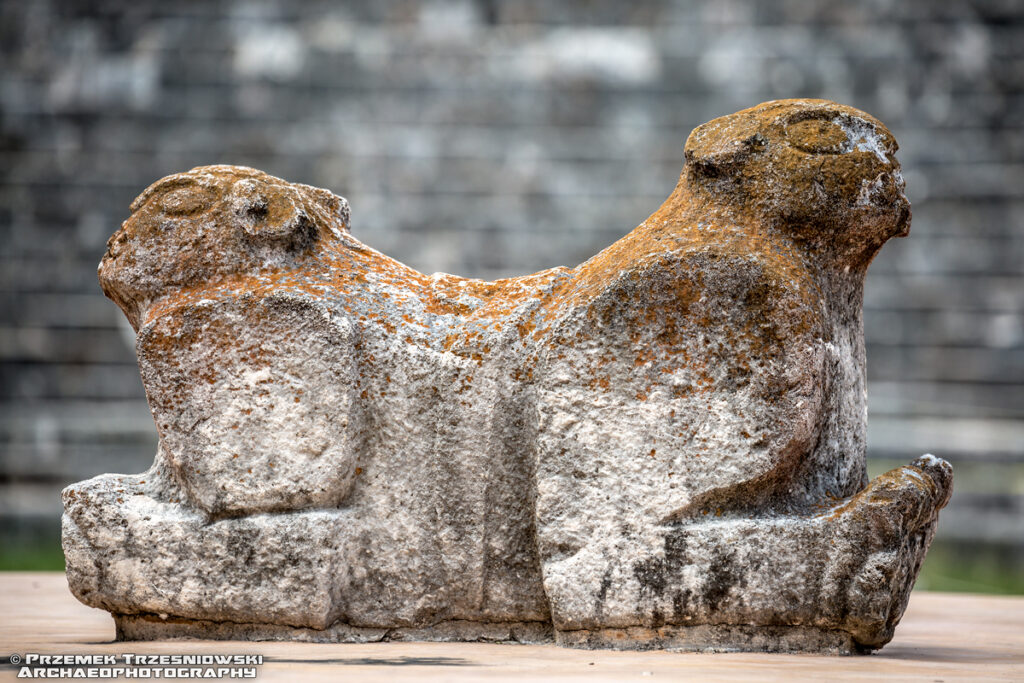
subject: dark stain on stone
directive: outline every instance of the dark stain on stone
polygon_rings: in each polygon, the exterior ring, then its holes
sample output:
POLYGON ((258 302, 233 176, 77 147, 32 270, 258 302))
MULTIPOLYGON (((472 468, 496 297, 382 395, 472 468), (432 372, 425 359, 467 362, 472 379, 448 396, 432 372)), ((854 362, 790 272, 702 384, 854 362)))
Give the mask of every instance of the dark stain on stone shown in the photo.
POLYGON ((709 570, 705 585, 705 597, 710 613, 719 611, 721 604, 725 601, 733 587, 741 585, 742 579, 742 572, 737 569, 734 554, 729 552, 715 555, 709 565, 709 570))
POLYGON ((633 573, 639 583, 642 597, 658 597, 664 594, 667 581, 666 563, 664 559, 658 558, 652 558, 634 564, 633 573))
POLYGON ((598 592, 596 610, 597 614, 601 615, 602 614, 608 591, 612 584, 611 570, 607 569, 602 578, 601 585, 598 592))

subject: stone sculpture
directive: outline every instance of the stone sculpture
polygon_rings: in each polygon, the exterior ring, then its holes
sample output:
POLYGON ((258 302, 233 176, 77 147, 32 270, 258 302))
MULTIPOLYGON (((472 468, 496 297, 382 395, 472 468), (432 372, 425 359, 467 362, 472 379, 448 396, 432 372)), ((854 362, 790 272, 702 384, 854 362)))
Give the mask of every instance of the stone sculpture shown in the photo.
POLYGON ((360 243, 350 235, 348 202, 324 190, 288 183, 252 169, 213 165, 164 178, 134 200, 131 216, 109 242, 98 273, 105 294, 120 306, 137 332, 138 361, 160 441, 153 468, 142 476, 104 475, 65 489, 64 544, 70 588, 82 602, 114 613, 120 639, 187 637, 353 641, 409 639, 554 642, 581 647, 850 652, 879 648, 891 639, 952 486, 950 465, 929 455, 868 482, 865 467, 866 391, 861 307, 865 270, 885 240, 906 234, 911 219, 893 137, 880 122, 858 110, 818 99, 770 102, 697 127, 685 145, 685 168, 671 197, 639 227, 584 264, 494 282, 421 274, 360 243))

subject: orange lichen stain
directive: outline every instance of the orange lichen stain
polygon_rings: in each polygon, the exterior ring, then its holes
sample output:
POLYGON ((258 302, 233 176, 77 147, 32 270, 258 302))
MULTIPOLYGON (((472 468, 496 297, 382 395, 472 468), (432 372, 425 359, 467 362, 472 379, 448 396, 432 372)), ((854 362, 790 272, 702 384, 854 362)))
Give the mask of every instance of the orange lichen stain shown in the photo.
POLYGON ((652 448, 649 453, 650 457, 655 457, 656 455, 656 449, 652 448))
POLYGON ((240 457, 238 453, 236 453, 232 455, 232 459, 236 459, 240 457))
POLYGON ((275 467, 275 463, 273 462, 268 462, 268 466, 271 468, 273 468, 275 467))
POLYGON ((363 473, 363 468, 359 467, 356 467, 354 472, 357 477, 363 473))
POLYGON ((295 403, 299 403, 300 401, 300 397, 297 396, 293 398, 295 403))
POLYGON ((528 320, 524 321, 516 322, 516 327, 519 335, 521 338, 529 335, 533 331, 536 326, 532 320, 528 320))
MULTIPOLYGON (((787 342, 812 334, 820 335, 822 295, 809 274, 806 250, 761 216, 758 202, 725 183, 705 187, 696 182, 689 161, 677 187, 657 211, 633 231, 577 268, 557 268, 531 275, 488 282, 449 275, 427 276, 360 244, 318 209, 303 189, 252 171, 210 171, 222 192, 240 177, 252 178, 268 191, 267 201, 302 202, 312 217, 317 239, 271 265, 251 259, 239 244, 233 217, 225 215, 212 238, 225 246, 199 269, 190 260, 196 249, 160 249, 152 253, 173 254, 164 271, 174 276, 139 322, 158 326, 146 341, 148 352, 170 366, 177 350, 190 347, 198 353, 213 346, 213 355, 236 358, 252 367, 268 366, 268 351, 245 343, 230 323, 217 319, 216 303, 243 298, 255 303, 277 293, 319 302, 373 334, 394 334, 399 327, 417 325, 422 344, 483 364, 492 352, 484 337, 502 328, 514 329, 524 353, 523 366, 509 373, 518 382, 531 382, 538 349, 588 343, 600 338, 600 325, 615 323, 625 328, 631 347, 596 356, 596 366, 632 363, 649 382, 666 382, 653 374, 685 367, 690 385, 670 388, 674 400, 721 390, 722 377, 739 386, 754 372, 749 359, 770 359, 786 352, 787 342), (704 301, 717 283, 705 281, 711 271, 750 273, 734 302, 704 301), (704 355, 695 346, 705 334, 725 340, 704 355), (577 331, 572 313, 583 309, 591 328, 577 331)), ((166 239, 159 221, 141 198, 115 243, 166 239)), ((774 135, 780 104, 739 113, 722 121, 723 135, 751 128, 774 135)), ((839 143, 835 127, 813 117, 789 127, 785 134, 792 145, 839 143)), ((220 381, 211 365, 180 369, 179 394, 152 399, 169 412, 181 404, 192 383, 220 381)), ((744 169, 738 187, 751 186, 766 170, 757 162, 744 169)), ((127 311, 129 301, 116 291, 116 283, 101 273, 105 291, 127 311)), ((610 379, 590 373, 589 387, 609 390, 610 379)), ((795 187, 794 196, 813 195, 814 187, 795 187)), ((216 194, 202 200, 207 211, 220 201, 216 194)), ((114 273, 118 265, 105 255, 103 268, 114 273)), ((634 394, 638 400, 647 400, 651 386, 634 394)), ((152 187, 147 196, 164 196, 152 187)), ((362 363, 374 363, 369 353, 362 363)))

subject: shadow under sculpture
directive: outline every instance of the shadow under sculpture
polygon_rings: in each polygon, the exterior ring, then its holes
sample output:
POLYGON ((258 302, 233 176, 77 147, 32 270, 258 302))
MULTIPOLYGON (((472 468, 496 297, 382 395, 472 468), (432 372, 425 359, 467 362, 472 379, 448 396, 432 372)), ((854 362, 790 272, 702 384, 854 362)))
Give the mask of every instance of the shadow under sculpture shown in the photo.
POLYGON ((347 202, 325 190, 289 183, 249 168, 211 165, 162 179, 135 200, 130 217, 110 240, 98 272, 102 286, 137 331, 137 360, 160 438, 155 463, 145 475, 102 475, 64 490, 63 540, 70 588, 82 602, 114 613, 119 639, 186 637, 329 641, 424 640, 551 641, 577 647, 856 652, 879 648, 892 638, 953 481, 950 465, 929 455, 869 482, 865 465, 866 402, 861 293, 868 264, 887 239, 907 234, 911 216, 892 136, 879 121, 858 110, 818 99, 768 102, 697 127, 685 145, 685 168, 671 197, 640 226, 584 264, 491 282, 414 271, 351 237, 347 202))

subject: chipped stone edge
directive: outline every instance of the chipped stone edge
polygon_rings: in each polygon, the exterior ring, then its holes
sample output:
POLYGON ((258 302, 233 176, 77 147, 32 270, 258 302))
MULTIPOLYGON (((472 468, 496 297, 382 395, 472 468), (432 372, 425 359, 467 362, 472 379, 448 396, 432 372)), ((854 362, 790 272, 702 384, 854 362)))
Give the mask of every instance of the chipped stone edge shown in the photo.
POLYGON ((365 643, 397 641, 518 643, 523 644, 550 644, 555 642, 554 629, 549 622, 477 622, 466 620, 451 620, 420 628, 408 627, 385 628, 381 627, 360 627, 337 622, 323 630, 262 623, 244 623, 183 619, 150 614, 114 615, 117 641, 145 641, 171 639, 193 639, 306 642, 315 643, 365 643))
POLYGON ((637 627, 588 630, 555 631, 549 622, 476 622, 465 620, 450 620, 422 628, 375 628, 336 623, 323 630, 259 623, 244 623, 164 618, 159 615, 142 614, 138 615, 114 615, 118 641, 138 641, 196 639, 358 644, 380 642, 480 642, 510 644, 556 645, 578 649, 657 650, 684 652, 736 652, 803 653, 842 655, 862 654, 873 649, 858 645, 850 633, 806 626, 770 626, 715 624, 653 628, 637 627))
POLYGON ((681 652, 735 652, 794 653, 840 655, 864 654, 875 649, 857 644, 852 635, 846 631, 825 629, 811 626, 770 626, 743 624, 703 624, 688 626, 665 626, 658 628, 635 627, 588 630, 557 631, 555 644, 578 649, 648 650, 661 650, 681 652))

